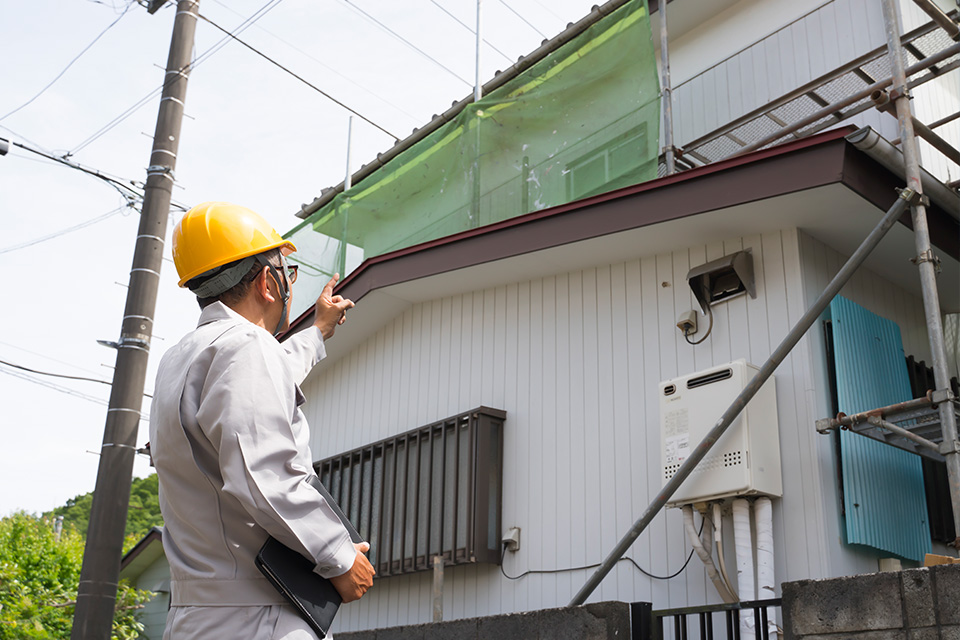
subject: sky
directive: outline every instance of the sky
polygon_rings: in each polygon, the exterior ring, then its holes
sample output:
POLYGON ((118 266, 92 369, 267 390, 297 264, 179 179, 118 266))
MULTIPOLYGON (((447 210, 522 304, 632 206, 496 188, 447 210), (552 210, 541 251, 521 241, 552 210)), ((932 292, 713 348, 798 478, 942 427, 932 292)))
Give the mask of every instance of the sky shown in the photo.
MULTIPOLYGON (((40 514, 94 489, 116 352, 96 342, 118 340, 139 216, 116 190, 101 180, 11 145, 8 155, 0 157, 0 267, 8 287, 0 319, 0 517, 19 510, 40 514), (35 374, 19 368, 104 381, 108 384, 35 374)), ((0 136, 139 185, 146 175, 175 10, 170 2, 153 16, 134 0, 33 0, 6 5, 0 31, 0 136)), ((200 14, 231 32, 255 14, 260 17, 237 36, 397 137, 403 137, 472 92, 475 69, 476 0, 200 0, 200 14)), ((218 31, 213 25, 199 21, 193 55, 201 61, 190 75, 176 171, 175 203, 187 207, 212 199, 234 202, 259 212, 282 234, 297 225, 296 211, 345 177, 350 112, 218 31)), ((481 79, 485 81, 588 13, 597 0, 482 0, 481 79)), ((179 287, 168 247, 164 258, 145 393, 151 394, 157 365, 164 352, 195 326, 199 312, 193 297, 179 287)), ((354 171, 394 144, 393 138, 355 116, 350 147, 354 171)), ((152 472, 146 458, 138 454, 133 475, 144 476, 152 472)), ((182 211, 173 207, 167 229, 167 241, 182 211)), ((142 420, 137 446, 147 441, 147 422, 142 420)), ((149 397, 141 410, 149 414, 149 397)))

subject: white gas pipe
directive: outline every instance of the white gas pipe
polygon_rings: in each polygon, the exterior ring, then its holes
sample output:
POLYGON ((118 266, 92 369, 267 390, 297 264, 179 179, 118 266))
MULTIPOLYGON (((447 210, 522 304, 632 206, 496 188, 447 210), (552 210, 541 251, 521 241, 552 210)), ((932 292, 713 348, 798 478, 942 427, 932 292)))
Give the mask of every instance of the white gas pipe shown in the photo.
MULTIPOLYGON (((738 498, 733 501, 734 540, 736 555, 737 579, 740 601, 751 601, 756 600, 753 557, 753 540, 751 528, 750 505, 749 500, 738 498)), ((750 612, 741 611, 740 622, 741 638, 756 638, 755 622, 750 612)))
POLYGON ((727 589, 714 563, 708 547, 712 545, 712 536, 709 529, 704 530, 710 542, 704 543, 701 539, 694 525, 693 508, 690 504, 682 507, 684 527, 688 540, 705 566, 708 575, 724 602, 729 603, 737 600, 727 589))
MULTIPOLYGON (((754 503, 754 510, 756 530, 757 570, 757 587, 758 599, 773 599, 776 595, 774 557, 773 526, 773 519, 772 500, 767 497, 760 497, 754 503)), ((776 638, 777 628, 774 609, 770 607, 767 611, 768 631, 771 638, 776 638)))

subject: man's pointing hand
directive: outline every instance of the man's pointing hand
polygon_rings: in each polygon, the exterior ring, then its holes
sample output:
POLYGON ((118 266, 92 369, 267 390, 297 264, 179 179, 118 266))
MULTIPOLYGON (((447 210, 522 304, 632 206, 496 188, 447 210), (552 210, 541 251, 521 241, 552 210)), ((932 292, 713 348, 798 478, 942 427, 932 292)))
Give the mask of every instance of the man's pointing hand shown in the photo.
POLYGON ((319 329, 325 341, 334 335, 336 327, 344 322, 346 318, 346 310, 355 307, 353 302, 338 295, 333 295, 333 290, 339 279, 339 274, 335 274, 324 287, 316 303, 316 313, 314 325, 319 329))

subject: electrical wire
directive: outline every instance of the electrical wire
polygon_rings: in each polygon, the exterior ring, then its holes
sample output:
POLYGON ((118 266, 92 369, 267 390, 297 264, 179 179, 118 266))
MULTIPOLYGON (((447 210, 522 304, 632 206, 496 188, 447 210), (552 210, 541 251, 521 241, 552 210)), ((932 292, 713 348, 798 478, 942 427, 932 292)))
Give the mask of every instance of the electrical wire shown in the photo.
MULTIPOLYGON (((333 74, 405 115, 418 124, 422 123, 422 118, 410 113, 397 104, 356 82, 348 76, 341 73, 336 69, 325 63, 321 60, 274 33, 260 25, 257 25, 257 29, 304 56, 333 74)), ((214 3, 237 15, 242 15, 234 9, 220 0, 213 0, 214 3)))
POLYGON ((42 243, 95 224, 107 219, 118 214, 130 205, 122 205, 106 213, 94 218, 68 228, 25 242, 10 246, 0 249, 0 254, 8 253, 42 243))
POLYGON ((501 4, 505 7, 527 25, 545 39, 548 39, 548 36, 541 31, 534 25, 524 17, 504 0, 499 0, 501 4))
POLYGON ((0 340, 0 345, 8 347, 48 360, 70 367, 93 374, 95 373, 92 371, 68 362, 25 348, 23 346, 14 344, 0 340))
POLYGON ((105 34, 124 17, 132 5, 136 3, 135 0, 130 0, 119 16, 102 31, 78 54, 45 86, 35 95, 26 102, 1 117, 1 121, 19 111, 33 102, 37 99, 57 82, 71 67, 76 62, 105 34))
MULTIPOLYGON (((136 102, 66 154, 66 157, 70 157, 91 144, 117 126, 141 108, 150 102, 152 98, 162 93, 167 84, 178 79, 174 76, 136 102)), ((238 34, 247 29, 279 4, 283 0, 270 0, 257 11, 245 20, 230 33, 238 34)), ((187 66, 187 70, 192 70, 220 50, 231 39, 226 36, 197 57, 187 66)))
POLYGON ((109 402, 100 398, 92 396, 58 385, 24 374, 6 369, 0 368, 0 373, 4 373, 54 390, 63 393, 105 406, 109 406, 109 402))
MULTIPOLYGON (((471 27, 457 17, 444 7, 436 0, 430 0, 433 4, 467 30, 472 34, 476 35, 475 29, 471 27)), ((488 45, 491 49, 499 54, 509 62, 513 62, 512 58, 485 39, 483 39, 483 42, 488 45)))
POLYGON ((66 379, 84 381, 94 382, 111 386, 111 381, 81 376, 73 376, 65 374, 60 374, 38 370, 37 370, 13 363, 0 359, 0 364, 4 365, 24 371, 35 374, 66 379))
MULTIPOLYGON (((109 406, 109 402, 105 400, 79 392, 63 386, 54 384, 44 380, 35 378, 26 374, 6 369, 0 368, 0 373, 4 373, 21 379, 69 395, 95 403, 104 406, 109 406)), ((148 417, 141 412, 140 421, 148 421, 148 417)))
POLYGON ((117 177, 111 176, 96 169, 89 168, 60 156, 44 151, 39 150, 15 141, 12 141, 13 145, 22 149, 71 168, 76 169, 105 181, 120 192, 128 201, 133 200, 140 200, 142 201, 144 194, 130 187, 117 177))
POLYGON ((43 150, 51 155, 55 155, 53 153, 46 149, 41 145, 37 143, 23 135, 15 131, 4 125, 0 124, 0 128, 5 130, 17 137, 29 143, 35 147, 43 150))
POLYGON ((359 7, 349 0, 339 0, 374 23, 403 43, 440 67, 470 87, 474 87, 474 83, 464 78, 418 47, 408 40, 404 38, 380 21, 359 7))
POLYGON ((687 343, 692 345, 696 345, 700 344, 706 340, 709 336, 712 330, 714 322, 714 317, 712 312, 712 308, 708 306, 707 311, 709 318, 709 325, 706 334, 700 339, 695 341, 691 341, 689 337, 689 332, 684 331, 684 337, 687 343))
POLYGON ((230 33, 225 29, 212 21, 204 15, 198 14, 200 18, 250 50, 311 88, 338 105, 357 116, 374 127, 392 137, 395 141, 399 141, 399 137, 357 111, 316 86, 305 79, 236 36, 230 33))
POLYGON ((538 5, 552 15, 563 24, 565 23, 564 19, 552 10, 548 5, 544 3, 539 0, 533 0, 534 3, 538 5))
MULTIPOLYGON (((119 191, 122 196, 127 200, 128 205, 135 208, 134 204, 143 201, 145 193, 129 186, 138 184, 131 180, 127 181, 119 177, 111 175, 100 170, 87 167, 61 156, 13 141, 13 145, 60 165, 75 169, 102 180, 106 182, 119 191)), ((189 207, 175 201, 171 200, 170 207, 186 212, 189 207)))
MULTIPOLYGON (((506 545, 503 545, 500 564, 500 570, 503 576, 510 580, 518 580, 532 574, 553 574, 584 570, 600 567, 603 563, 598 563, 577 567, 547 570, 529 570, 516 576, 511 576, 507 574, 503 566, 503 562, 506 552, 506 545)), ((617 562, 628 561, 643 574, 653 579, 660 580, 670 580, 680 575, 688 566, 694 554, 694 550, 692 548, 690 552, 681 568, 669 576, 659 576, 651 573, 642 568, 635 560, 628 556, 621 557, 617 562)), ((699 535, 702 533, 706 519, 702 519, 699 535)))

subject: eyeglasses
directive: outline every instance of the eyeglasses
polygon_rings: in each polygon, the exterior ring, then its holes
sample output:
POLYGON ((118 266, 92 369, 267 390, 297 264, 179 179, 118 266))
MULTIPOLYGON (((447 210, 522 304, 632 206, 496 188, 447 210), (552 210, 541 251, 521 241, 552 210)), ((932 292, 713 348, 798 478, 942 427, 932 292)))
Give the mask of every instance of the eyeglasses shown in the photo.
POLYGON ((286 273, 288 281, 291 284, 295 283, 297 279, 298 273, 298 265, 286 265, 286 273))

